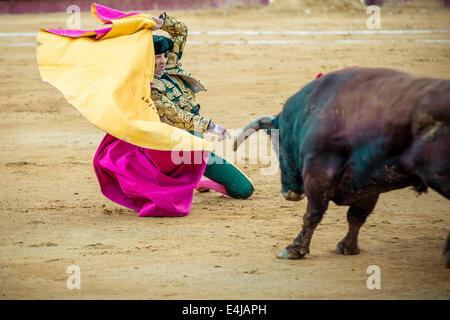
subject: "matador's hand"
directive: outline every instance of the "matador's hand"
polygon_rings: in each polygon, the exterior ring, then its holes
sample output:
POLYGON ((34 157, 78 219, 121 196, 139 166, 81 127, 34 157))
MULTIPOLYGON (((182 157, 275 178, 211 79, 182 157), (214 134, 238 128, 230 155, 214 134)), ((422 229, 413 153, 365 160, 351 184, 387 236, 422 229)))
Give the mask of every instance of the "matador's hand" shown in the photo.
POLYGON ((164 24, 164 20, 159 18, 154 17, 150 17, 155 21, 156 25, 150 30, 154 31, 161 28, 164 24))
POLYGON ((228 132, 226 128, 219 125, 215 124, 212 122, 211 122, 208 127, 208 131, 215 135, 219 136, 219 141, 223 140, 224 139, 228 136, 230 139, 231 137, 231 136, 229 132, 228 132))

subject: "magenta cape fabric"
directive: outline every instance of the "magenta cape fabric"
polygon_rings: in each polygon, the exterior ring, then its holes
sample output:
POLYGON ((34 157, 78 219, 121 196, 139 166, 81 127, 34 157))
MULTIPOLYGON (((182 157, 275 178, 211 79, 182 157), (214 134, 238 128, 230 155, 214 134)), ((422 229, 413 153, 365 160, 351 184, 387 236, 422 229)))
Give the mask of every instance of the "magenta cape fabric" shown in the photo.
POLYGON ((106 134, 95 155, 93 161, 94 168, 103 194, 112 201, 129 208, 139 211, 137 216, 183 216, 189 214, 192 202, 194 189, 201 178, 206 167, 209 153, 200 151, 188 151, 193 159, 197 159, 193 153, 204 153, 203 162, 199 164, 174 164, 171 158, 171 151, 152 150, 133 145, 106 134))
MULTIPOLYGON (((147 149, 133 145, 106 134, 95 155, 93 161, 94 168, 103 194, 111 200, 121 205, 138 211, 138 216, 183 216, 189 214, 192 202, 194 189, 201 178, 206 167, 209 152, 197 151, 188 151, 183 153, 191 153, 191 159, 203 159, 201 164, 174 164, 171 158, 171 151, 163 151, 147 149)), ((97 30, 68 30, 46 29, 48 31, 57 35, 73 37, 94 36, 96 40, 100 39, 112 29, 111 27, 97 30)), ((105 24, 111 24, 111 20, 131 16, 139 13, 124 13, 95 3, 96 16, 105 24)))
MULTIPOLYGON (((112 26, 107 28, 100 29, 94 30, 75 30, 53 29, 44 29, 48 32, 62 36, 75 37, 91 36, 95 35, 95 39, 98 40, 100 39, 112 29, 112 26)), ((126 13, 95 3, 94 3, 97 16, 104 24, 112 24, 111 20, 123 18, 135 15, 140 14, 139 12, 131 13, 126 14, 126 13)))

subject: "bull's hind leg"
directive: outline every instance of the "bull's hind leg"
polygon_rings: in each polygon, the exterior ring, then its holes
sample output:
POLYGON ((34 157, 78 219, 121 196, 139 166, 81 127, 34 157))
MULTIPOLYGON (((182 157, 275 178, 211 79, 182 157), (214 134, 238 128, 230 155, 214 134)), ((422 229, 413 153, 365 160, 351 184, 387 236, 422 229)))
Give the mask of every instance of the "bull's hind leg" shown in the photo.
POLYGON ((359 254, 360 250, 358 246, 358 237, 359 231, 361 227, 365 222, 367 217, 373 210, 380 195, 377 194, 371 197, 367 197, 360 201, 356 203, 351 205, 348 211, 347 216, 348 223, 349 227, 347 235, 339 242, 335 250, 336 253, 347 255, 352 255, 359 254))
MULTIPOLYGON (((448 143, 450 139, 450 127, 442 124, 437 124, 429 129, 421 138, 416 141, 411 149, 411 158, 415 171, 425 183, 427 187, 432 188, 443 196, 450 200, 450 144, 448 143)), ((445 252, 446 258, 446 266, 450 269, 450 236, 447 240, 445 252)))

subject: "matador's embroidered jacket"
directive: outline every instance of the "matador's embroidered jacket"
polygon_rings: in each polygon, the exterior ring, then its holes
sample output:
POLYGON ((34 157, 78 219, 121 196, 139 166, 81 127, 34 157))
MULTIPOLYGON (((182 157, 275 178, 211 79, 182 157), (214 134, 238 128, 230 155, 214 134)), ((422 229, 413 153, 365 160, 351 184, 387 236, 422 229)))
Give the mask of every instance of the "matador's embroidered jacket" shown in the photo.
POLYGON ((196 102, 195 93, 202 90, 206 91, 205 87, 196 79, 187 72, 180 68, 180 61, 184 48, 187 36, 187 28, 185 24, 173 17, 167 16, 161 29, 169 33, 174 43, 172 51, 168 53, 168 61, 166 65, 166 71, 160 78, 154 77, 151 92, 151 97, 155 104, 162 122, 187 130, 206 132, 209 124, 211 120, 199 115, 200 105, 196 102))

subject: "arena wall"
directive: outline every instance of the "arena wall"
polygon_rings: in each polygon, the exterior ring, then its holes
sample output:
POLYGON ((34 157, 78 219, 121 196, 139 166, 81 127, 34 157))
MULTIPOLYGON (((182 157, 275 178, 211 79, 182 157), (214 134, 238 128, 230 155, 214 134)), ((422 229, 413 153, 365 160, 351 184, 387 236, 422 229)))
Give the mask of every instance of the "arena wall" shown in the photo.
MULTIPOLYGON (((135 10, 188 10, 205 9, 254 5, 267 5, 270 0, 123 0, 102 0, 97 3, 120 10, 128 10, 131 8, 135 10)), ((12 14, 23 13, 65 12, 68 7, 72 5, 78 5, 82 11, 89 11, 91 6, 92 0, 63 0, 59 1, 49 0, 23 0, 13 1, 8 0, 4 1, 0 1, 0 13, 12 14)))

